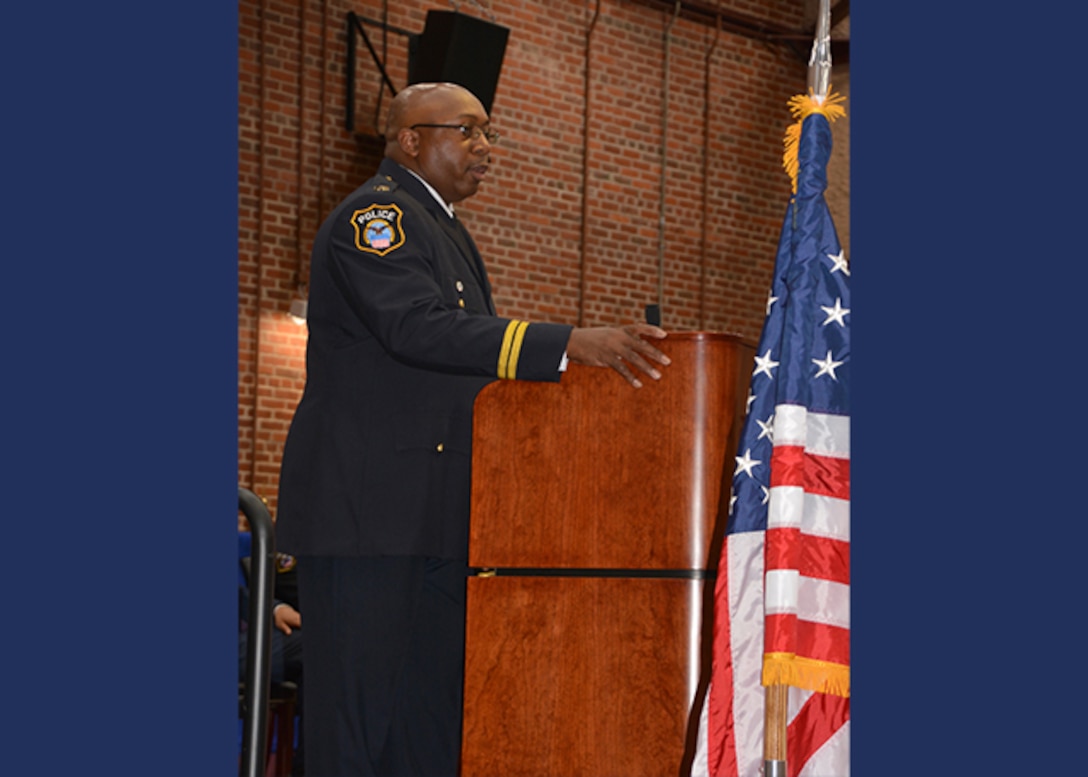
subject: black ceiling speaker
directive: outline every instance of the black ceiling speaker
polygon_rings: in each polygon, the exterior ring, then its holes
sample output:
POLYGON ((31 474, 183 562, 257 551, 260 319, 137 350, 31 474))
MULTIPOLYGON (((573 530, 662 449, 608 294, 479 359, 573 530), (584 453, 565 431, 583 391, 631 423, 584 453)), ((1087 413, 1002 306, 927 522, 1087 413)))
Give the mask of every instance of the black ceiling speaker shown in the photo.
POLYGON ((473 92, 481 102, 485 110, 490 113, 498 81, 509 32, 508 28, 454 11, 429 10, 427 14, 424 31, 409 42, 408 84, 424 82, 451 82, 461 85, 473 92))

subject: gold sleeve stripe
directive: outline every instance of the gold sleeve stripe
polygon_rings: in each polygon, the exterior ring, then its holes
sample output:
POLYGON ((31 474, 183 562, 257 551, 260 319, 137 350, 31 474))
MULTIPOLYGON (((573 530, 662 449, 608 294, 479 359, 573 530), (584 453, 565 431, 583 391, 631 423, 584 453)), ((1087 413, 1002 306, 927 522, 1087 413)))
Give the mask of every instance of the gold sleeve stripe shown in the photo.
POLYGON ((511 320, 505 330, 499 356, 497 376, 501 379, 515 379, 517 374, 517 367, 524 336, 528 326, 528 321, 511 320))

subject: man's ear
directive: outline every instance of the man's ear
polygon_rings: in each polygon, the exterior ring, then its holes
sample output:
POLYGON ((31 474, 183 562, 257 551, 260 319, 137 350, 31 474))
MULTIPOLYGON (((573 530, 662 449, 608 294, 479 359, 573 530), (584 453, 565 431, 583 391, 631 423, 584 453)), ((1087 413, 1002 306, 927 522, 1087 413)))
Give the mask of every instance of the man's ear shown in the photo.
POLYGON ((417 156, 419 152, 419 132, 408 128, 401 128, 397 134, 397 141, 399 146, 406 155, 413 158, 417 156))

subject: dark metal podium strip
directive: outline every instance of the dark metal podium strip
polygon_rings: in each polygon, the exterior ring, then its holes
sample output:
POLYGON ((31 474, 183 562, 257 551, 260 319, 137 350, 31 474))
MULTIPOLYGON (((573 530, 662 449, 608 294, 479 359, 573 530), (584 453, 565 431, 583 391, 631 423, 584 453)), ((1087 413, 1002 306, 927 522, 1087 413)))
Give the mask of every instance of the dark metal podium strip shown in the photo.
POLYGON ((697 569, 589 568, 560 568, 550 567, 546 568, 524 567, 477 567, 470 570, 471 575, 479 577, 552 577, 575 578, 632 578, 655 579, 685 579, 698 580, 713 579, 716 575, 715 570, 697 569))

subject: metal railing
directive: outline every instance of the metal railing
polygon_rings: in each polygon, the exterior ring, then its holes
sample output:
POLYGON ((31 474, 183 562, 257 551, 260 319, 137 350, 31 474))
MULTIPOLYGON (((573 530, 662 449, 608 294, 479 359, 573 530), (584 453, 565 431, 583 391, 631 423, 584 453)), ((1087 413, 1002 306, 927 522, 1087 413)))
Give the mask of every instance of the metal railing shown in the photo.
POLYGON ((264 777, 266 765, 268 732, 267 725, 270 692, 272 608, 275 546, 274 529, 270 514, 261 499, 247 489, 239 487, 239 506, 249 522, 252 537, 251 562, 249 581, 249 611, 246 670, 243 709, 243 736, 240 777, 264 777))

